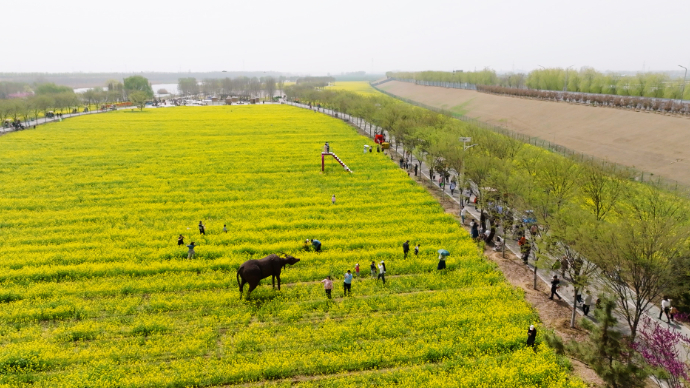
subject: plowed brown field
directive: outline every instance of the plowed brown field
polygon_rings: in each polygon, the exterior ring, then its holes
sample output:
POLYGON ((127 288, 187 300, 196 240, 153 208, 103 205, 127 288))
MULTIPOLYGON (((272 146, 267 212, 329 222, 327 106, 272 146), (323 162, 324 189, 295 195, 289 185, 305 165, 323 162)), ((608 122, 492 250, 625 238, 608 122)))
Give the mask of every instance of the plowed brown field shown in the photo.
POLYGON ((690 119, 657 114, 565 103, 543 101, 495 95, 466 90, 421 86, 405 82, 391 81, 377 86, 392 94, 432 106, 450 110, 489 123, 497 125, 531 136, 535 136, 586 154, 636 168, 690 185, 690 119))

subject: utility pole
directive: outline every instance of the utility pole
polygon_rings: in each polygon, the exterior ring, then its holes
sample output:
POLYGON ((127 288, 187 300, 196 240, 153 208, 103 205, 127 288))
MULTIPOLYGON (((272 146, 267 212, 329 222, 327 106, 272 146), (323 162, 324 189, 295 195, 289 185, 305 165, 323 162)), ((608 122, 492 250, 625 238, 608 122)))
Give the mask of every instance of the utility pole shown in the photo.
POLYGON ((684 69, 685 69, 685 73, 682 86, 680 99, 681 105, 681 107, 684 99, 684 91, 686 80, 687 72, 687 68, 681 65, 678 66, 684 69))

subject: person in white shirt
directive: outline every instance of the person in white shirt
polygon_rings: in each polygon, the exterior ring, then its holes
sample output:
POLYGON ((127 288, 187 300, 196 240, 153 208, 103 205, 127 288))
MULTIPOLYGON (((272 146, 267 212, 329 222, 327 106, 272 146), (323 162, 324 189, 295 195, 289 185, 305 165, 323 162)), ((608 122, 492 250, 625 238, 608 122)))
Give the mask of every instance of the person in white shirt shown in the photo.
POLYGON ((228 229, 227 231, 227 228, 225 223, 223 227, 223 232, 226 233, 227 233, 228 229))
POLYGON ((669 315, 670 310, 671 306, 671 303, 667 296, 664 296, 661 303, 661 310, 659 316, 659 320, 662 320, 662 314, 666 314, 668 323, 670 323, 671 319, 669 315))
POLYGON ((384 285, 385 283, 385 268, 384 263, 382 260, 378 266, 379 272, 377 279, 377 283, 380 278, 383 282, 384 285))
POLYGON ((461 221, 464 226, 465 223, 465 219, 467 215, 467 211, 466 207, 463 207, 460 213, 461 221))

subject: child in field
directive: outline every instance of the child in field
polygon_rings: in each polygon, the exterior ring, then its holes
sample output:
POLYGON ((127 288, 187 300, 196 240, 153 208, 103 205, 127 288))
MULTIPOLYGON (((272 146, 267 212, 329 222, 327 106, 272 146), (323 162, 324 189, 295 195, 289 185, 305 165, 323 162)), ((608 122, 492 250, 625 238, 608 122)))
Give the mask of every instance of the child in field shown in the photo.
POLYGON ((374 261, 372 261, 370 267, 371 273, 371 277, 375 277, 376 275, 376 266, 374 261))
POLYGON ((335 205, 336 201, 336 197, 335 194, 333 194, 331 200, 333 205, 335 205))
POLYGON ((416 244, 414 251, 415 256, 418 256, 420 247, 420 244, 416 244))
POLYGON ((356 277, 360 277, 360 265, 357 263, 355 266, 355 274, 358 276, 356 277))
POLYGON ((198 226, 200 234, 206 235, 205 234, 205 227, 202 222, 203 221, 200 221, 198 226))
POLYGON ((226 233, 228 232, 226 224, 224 224, 223 228, 223 232, 226 233))
POLYGON ((184 245, 184 239, 183 235, 179 235, 178 240, 178 246, 183 245, 184 245))

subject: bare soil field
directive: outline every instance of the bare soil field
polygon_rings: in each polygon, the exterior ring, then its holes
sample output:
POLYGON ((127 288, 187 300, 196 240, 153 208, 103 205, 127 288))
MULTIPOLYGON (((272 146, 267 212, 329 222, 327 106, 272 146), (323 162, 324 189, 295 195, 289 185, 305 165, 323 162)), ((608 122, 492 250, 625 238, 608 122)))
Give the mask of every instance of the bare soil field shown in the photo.
POLYGON ((531 136, 538 137, 583 153, 672 179, 690 186, 690 119, 657 114, 558 102, 552 102, 493 95, 474 91, 415 85, 407 82, 391 81, 377 86, 392 94, 432 106, 445 109, 492 124, 497 125, 531 136))

